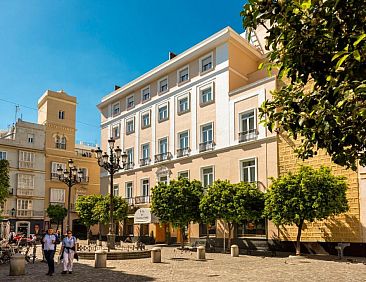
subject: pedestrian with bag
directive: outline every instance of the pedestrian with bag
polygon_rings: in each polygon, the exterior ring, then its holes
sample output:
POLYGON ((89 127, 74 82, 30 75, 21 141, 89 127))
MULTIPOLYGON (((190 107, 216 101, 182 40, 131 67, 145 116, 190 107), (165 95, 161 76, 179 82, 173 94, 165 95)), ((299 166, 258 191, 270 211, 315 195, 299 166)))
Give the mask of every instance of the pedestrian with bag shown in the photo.
POLYGON ((53 233, 53 229, 51 228, 49 228, 47 233, 44 237, 42 241, 43 241, 43 247, 44 253, 48 266, 48 271, 46 275, 52 276, 54 272, 55 268, 54 265, 55 245, 56 241, 56 237, 53 233))
POLYGON ((66 274, 67 272, 72 275, 73 263, 74 258, 77 258, 76 247, 76 239, 72 234, 71 230, 67 230, 67 236, 62 240, 61 253, 61 257, 63 260, 63 270, 60 274, 66 274))

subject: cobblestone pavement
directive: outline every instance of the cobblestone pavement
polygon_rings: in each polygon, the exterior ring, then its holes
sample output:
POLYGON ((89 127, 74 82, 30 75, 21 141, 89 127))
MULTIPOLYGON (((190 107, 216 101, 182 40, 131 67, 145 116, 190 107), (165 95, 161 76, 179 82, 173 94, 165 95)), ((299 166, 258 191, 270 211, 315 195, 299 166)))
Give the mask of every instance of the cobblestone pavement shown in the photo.
POLYGON ((115 261, 107 261, 107 269, 95 269, 93 260, 81 260, 74 264, 74 274, 61 275, 61 265, 56 265, 56 272, 53 277, 46 276, 47 264, 38 261, 34 264, 26 264, 26 275, 21 277, 9 277, 9 265, 0 265, 0 281, 109 281, 209 281, 306 281, 366 281, 366 260, 361 258, 356 258, 340 261, 334 257, 324 256, 316 256, 299 259, 293 259, 286 257, 273 257, 250 256, 242 255, 233 259, 229 254, 206 253, 206 261, 197 261, 195 253, 177 251, 174 247, 162 247, 162 263, 151 263, 151 259, 139 259, 115 261))

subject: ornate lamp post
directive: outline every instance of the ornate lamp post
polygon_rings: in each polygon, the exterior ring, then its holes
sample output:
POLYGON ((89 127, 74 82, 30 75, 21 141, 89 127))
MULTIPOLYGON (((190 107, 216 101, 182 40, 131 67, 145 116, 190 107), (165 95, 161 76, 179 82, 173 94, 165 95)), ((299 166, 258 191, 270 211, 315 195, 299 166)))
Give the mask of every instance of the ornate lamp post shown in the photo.
POLYGON ((107 236, 108 246, 109 249, 115 249, 115 237, 113 219, 113 212, 114 208, 113 201, 113 178, 115 173, 122 169, 126 166, 127 155, 124 151, 123 155, 121 150, 118 145, 117 148, 114 148, 115 140, 112 138, 108 140, 109 148, 109 155, 107 152, 103 152, 99 147, 95 151, 99 166, 104 168, 105 170, 109 172, 110 176, 110 213, 109 232, 107 236))
POLYGON ((64 171, 60 165, 57 169, 58 179, 63 182, 67 185, 69 189, 68 192, 68 199, 67 220, 67 225, 66 229, 69 230, 71 225, 70 222, 70 211, 71 191, 71 187, 81 182, 82 180, 83 174, 82 170, 76 168, 78 167, 75 167, 72 159, 69 159, 68 164, 68 171, 66 168, 64 171))

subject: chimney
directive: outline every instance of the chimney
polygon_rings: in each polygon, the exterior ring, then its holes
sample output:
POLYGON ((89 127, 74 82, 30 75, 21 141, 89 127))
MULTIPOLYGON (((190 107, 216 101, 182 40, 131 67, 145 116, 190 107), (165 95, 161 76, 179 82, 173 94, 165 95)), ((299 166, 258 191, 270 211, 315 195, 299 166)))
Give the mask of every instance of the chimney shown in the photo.
POLYGON ((115 85, 114 88, 114 90, 118 90, 120 87, 121 86, 115 85))
POLYGON ((178 55, 172 52, 169 52, 169 60, 170 60, 177 56, 178 55))

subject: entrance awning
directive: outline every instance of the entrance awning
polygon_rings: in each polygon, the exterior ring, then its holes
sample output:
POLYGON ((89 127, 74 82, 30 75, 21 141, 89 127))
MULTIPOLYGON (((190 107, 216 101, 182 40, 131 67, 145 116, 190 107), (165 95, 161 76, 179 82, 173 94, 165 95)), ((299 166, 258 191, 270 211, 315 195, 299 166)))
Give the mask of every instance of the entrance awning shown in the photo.
POLYGON ((157 217, 151 213, 151 209, 149 208, 140 208, 135 212, 134 219, 134 224, 145 224, 154 223, 158 223, 159 221, 157 217))

